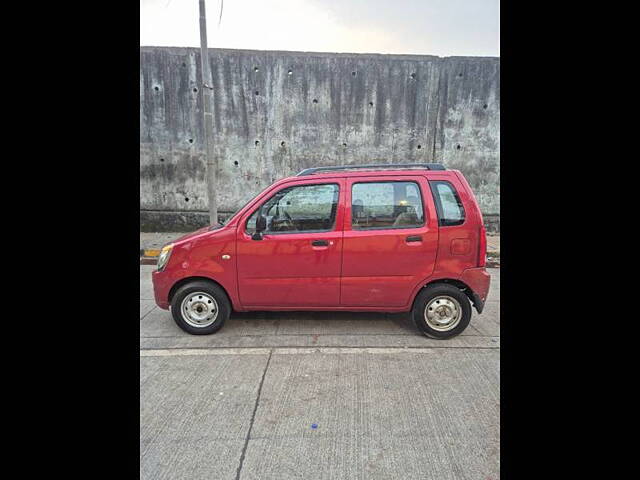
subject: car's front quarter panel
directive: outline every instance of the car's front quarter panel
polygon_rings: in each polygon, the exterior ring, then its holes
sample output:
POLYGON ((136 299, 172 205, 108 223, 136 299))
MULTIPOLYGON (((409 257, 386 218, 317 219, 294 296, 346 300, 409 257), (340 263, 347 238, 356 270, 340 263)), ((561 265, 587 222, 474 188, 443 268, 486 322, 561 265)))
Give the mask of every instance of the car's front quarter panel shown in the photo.
POLYGON ((172 288, 177 282, 190 277, 202 277, 211 279, 221 285, 228 294, 234 309, 240 309, 237 291, 235 231, 235 227, 228 227, 203 234, 175 244, 169 262, 162 272, 155 271, 152 276, 156 303, 160 308, 169 309, 169 294, 172 288), (228 260, 222 256, 229 256, 228 260))

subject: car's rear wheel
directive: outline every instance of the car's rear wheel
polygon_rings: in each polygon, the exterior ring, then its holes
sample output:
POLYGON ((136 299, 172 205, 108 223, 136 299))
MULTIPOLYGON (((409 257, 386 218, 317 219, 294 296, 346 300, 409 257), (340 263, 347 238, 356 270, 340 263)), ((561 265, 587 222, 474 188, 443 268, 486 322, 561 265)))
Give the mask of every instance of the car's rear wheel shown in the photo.
POLYGON ((412 315, 417 328, 428 337, 439 339, 450 338, 459 334, 467 328, 471 318, 471 305, 465 293, 453 285, 442 283, 425 287, 418 295, 414 304, 412 315))
POLYGON ((200 281, 194 281, 181 286, 173 296, 171 304, 171 312, 175 322, 180 328, 189 333, 198 335, 203 334, 212 334, 222 328, 230 313, 230 305, 225 292, 218 286, 212 282, 200 281))

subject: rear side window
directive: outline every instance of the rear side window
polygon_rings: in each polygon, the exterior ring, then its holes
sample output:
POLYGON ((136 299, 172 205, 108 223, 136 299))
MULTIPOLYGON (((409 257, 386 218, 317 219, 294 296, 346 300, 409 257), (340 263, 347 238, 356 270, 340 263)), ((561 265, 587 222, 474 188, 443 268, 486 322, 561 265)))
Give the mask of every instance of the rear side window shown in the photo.
POLYGON ((461 225, 465 219, 465 210, 455 189, 448 181, 429 181, 436 206, 440 226, 448 226, 461 225))
POLYGON ((424 217, 422 197, 417 182, 368 182, 366 183, 355 183, 352 187, 352 226, 353 230, 376 229, 409 228, 416 228, 424 225, 424 217))

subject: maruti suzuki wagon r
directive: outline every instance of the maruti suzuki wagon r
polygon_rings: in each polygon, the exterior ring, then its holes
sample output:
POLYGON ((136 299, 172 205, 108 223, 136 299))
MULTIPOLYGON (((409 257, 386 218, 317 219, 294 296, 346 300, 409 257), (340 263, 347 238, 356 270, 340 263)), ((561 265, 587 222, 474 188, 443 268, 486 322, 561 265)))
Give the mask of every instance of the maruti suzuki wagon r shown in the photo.
POLYGON ((443 339, 460 334, 470 323, 472 305, 481 314, 489 289, 490 277, 485 268, 486 236, 482 215, 469 184, 458 170, 446 170, 441 164, 399 164, 311 168, 274 183, 220 225, 206 227, 184 236, 163 247, 153 277, 155 301, 161 309, 170 309, 177 326, 192 334, 212 334, 223 326, 232 311, 297 310, 411 312, 417 328, 429 337, 443 339))

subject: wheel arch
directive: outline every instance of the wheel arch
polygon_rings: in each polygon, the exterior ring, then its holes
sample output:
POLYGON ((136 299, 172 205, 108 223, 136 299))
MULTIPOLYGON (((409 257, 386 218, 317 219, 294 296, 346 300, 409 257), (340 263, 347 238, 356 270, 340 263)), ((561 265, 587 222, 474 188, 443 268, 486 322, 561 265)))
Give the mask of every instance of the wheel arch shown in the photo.
POLYGON ((228 291, 222 284, 216 281, 211 278, 203 276, 192 276, 188 277, 185 277, 179 280, 173 285, 169 291, 168 300, 170 305, 176 292, 179 288, 186 284, 196 281, 203 281, 211 283, 219 287, 224 292, 231 307, 234 308, 233 300, 228 291))
POLYGON ((478 300, 476 295, 471 288, 467 284, 462 281, 458 279, 450 278, 439 278, 428 282, 423 285, 416 292, 413 298, 411 305, 411 309, 413 310, 417 298, 420 293, 424 288, 438 284, 448 284, 456 287, 462 291, 469 299, 472 305, 474 305, 480 314, 483 306, 478 306, 478 300))

